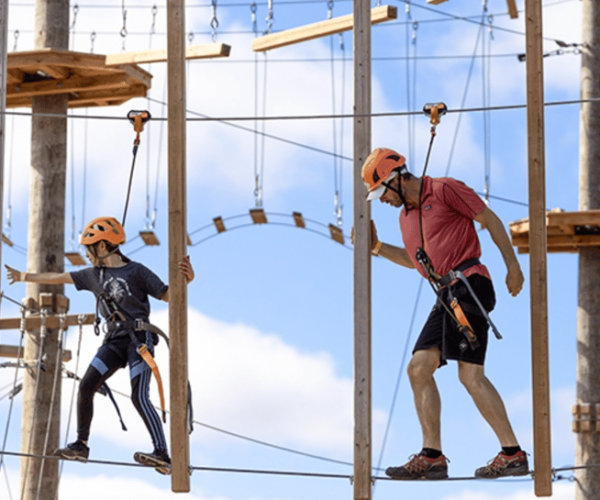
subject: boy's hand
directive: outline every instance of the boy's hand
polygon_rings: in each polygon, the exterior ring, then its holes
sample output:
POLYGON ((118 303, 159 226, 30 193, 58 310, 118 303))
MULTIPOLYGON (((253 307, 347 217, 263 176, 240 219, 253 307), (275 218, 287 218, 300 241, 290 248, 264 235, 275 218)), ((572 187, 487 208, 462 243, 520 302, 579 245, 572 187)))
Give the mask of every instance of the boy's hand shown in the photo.
POLYGON ((16 269, 13 268, 5 264, 5 266, 7 270, 7 274, 9 281, 10 286, 16 282, 22 281, 22 273, 16 269))
POLYGON ((179 267, 180 271, 185 277, 188 284, 193 280, 195 276, 194 271, 191 264, 189 256, 185 256, 183 260, 179 263, 179 267))

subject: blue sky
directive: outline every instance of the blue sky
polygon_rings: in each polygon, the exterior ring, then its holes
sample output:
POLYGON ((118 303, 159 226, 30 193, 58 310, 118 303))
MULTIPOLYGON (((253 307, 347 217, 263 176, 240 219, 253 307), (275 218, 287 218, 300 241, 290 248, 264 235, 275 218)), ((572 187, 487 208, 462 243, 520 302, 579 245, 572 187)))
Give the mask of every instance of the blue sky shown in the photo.
MULTIPOLYGON (((352 225, 351 161, 335 162, 331 152, 352 157, 352 120, 320 119, 255 121, 190 121, 188 125, 188 225, 194 245, 189 250, 198 278, 188 287, 190 371, 197 421, 210 426, 307 453, 348 462, 352 460, 352 378, 353 374, 352 251, 326 238, 291 226, 293 210, 322 225, 336 222, 334 199, 337 190, 343 203, 342 228, 347 236, 352 225), (255 170, 262 174, 263 202, 270 224, 251 227, 248 210, 255 207, 255 170), (216 231, 209 224, 221 215, 230 231, 201 242, 216 231), (255 129, 270 135, 255 144, 255 129)), ((414 2, 408 19, 404 2, 397 2, 398 20, 373 28, 373 113, 400 113, 442 100, 450 110, 482 108, 484 100, 497 107, 525 104, 525 66, 516 56, 525 51, 523 2, 518 1, 519 19, 509 19, 505 1, 491 0, 487 6, 493 17, 493 41, 486 26, 482 33, 491 54, 489 70, 476 57, 469 86, 465 92, 473 52, 483 54, 478 37, 482 3, 453 0, 436 6, 414 2), (418 22, 414 45, 412 20, 418 22)), ((188 62, 188 107, 191 119, 200 115, 223 118, 266 116, 303 116, 349 114, 352 110, 352 35, 345 33, 343 54, 337 36, 280 49, 255 57, 250 48, 253 32, 250 4, 218 2, 215 40, 232 46, 229 60, 188 62)), ((73 216, 76 236, 86 220, 103 214, 122 215, 135 133, 124 117, 130 109, 149 109, 155 118, 165 117, 165 64, 145 66, 154 76, 149 101, 140 98, 117 108, 93 109, 70 121, 65 246, 71 250, 73 216)), ((527 217, 527 137, 525 108, 496 110, 489 114, 489 134, 485 134, 483 112, 448 113, 440 124, 427 173, 459 177, 481 193, 489 176, 490 205, 505 223, 527 217)), ((416 272, 373 258, 373 464, 377 464, 407 344, 410 350, 435 298, 416 272)), ((505 339, 490 341, 486 372, 501 394, 522 447, 532 454, 529 256, 518 256, 527 281, 519 297, 510 297, 504 284, 505 270, 499 251, 482 231, 483 260, 494 278, 498 302, 492 317, 505 339)), ((577 255, 551 254, 548 263, 553 467, 574 464, 574 446, 570 410, 575 401, 577 255)), ((149 122, 142 136, 126 227, 128 241, 123 250, 167 279, 166 126, 158 119, 149 122), (136 233, 146 227, 147 207, 156 210, 155 231, 162 245, 144 248, 136 233)), ((84 0, 72 20, 72 50, 90 52, 104 53, 166 47, 166 8, 161 4, 152 18, 153 1, 125 1, 127 37, 123 38, 123 2, 84 0)), ((207 500, 317 500, 352 496, 349 480, 195 471, 189 498, 207 500)), ((452 476, 467 476, 499 452, 499 445, 458 381, 453 363, 436 374, 442 397, 443 444, 452 476)), ((194 466, 352 474, 352 468, 263 446, 197 425, 191 440, 191 462, 194 466)), ((546 107, 547 208, 578 209, 578 104, 546 107)), ((170 481, 152 471, 65 463, 60 498, 105 498, 104 488, 135 498, 171 498, 170 481)), ((11 204, 10 237, 20 248, 26 248, 30 117, 7 116, 4 212, 11 204)), ((123 395, 118 398, 129 432, 122 432, 111 403, 98 395, 91 439, 91 458, 130 462, 134 451, 149 449, 149 440, 130 402, 123 395)), ((533 499, 532 480, 435 483, 376 482, 375 499, 421 496, 444 499, 533 499)), ((430 134, 426 117, 386 116, 373 118, 372 146, 392 147, 406 154, 411 172, 421 175, 430 134)), ((407 377, 402 373, 381 465, 399 465, 421 448, 420 434, 407 377)), ((544 51, 556 51, 555 39, 580 43, 580 1, 544 1, 544 51)), ((546 102, 578 100, 580 57, 568 53, 544 59, 546 102)), ((275 2, 272 30, 282 30, 327 19, 327 2, 275 2)), ((9 48, 33 49, 33 2, 9 2, 9 48)), ((188 2, 186 21, 192 44, 212 42, 211 2, 188 2)), ((382 241, 401 245, 395 209, 375 203, 371 209, 382 241)), ((0 492, 18 497, 18 459, 5 459, 6 471, 0 478, 0 492)), ((71 313, 93 312, 93 296, 70 289, 71 313)), ((91 359, 100 342, 88 328, 83 335, 80 374, 91 359)), ((20 398, 15 399, 7 449, 19 451, 20 398)), ((20 249, 3 246, 3 262, 24 270, 27 261, 20 249)), ((167 330, 167 305, 154 301, 152 320, 167 330)), ((109 381, 113 390, 128 394, 128 374, 123 371, 109 381)), ((555 498, 572 498, 573 484, 565 480, 554 484, 555 498)), ((25 294, 24 285, 9 286, 2 275, 2 290, 19 301, 25 294)), ((72 386, 63 382, 63 428, 67 422, 72 386)), ((257 32, 266 30, 267 4, 257 6, 257 32)), ((333 17, 351 13, 351 1, 334 2, 333 17)), ((8 420, 9 402, 0 399, 0 430, 8 420)), ((11 386, 15 372, 1 369, 0 387, 11 386)), ((1 332, 0 343, 18 344, 17 332, 1 332)), ((157 355, 164 374, 168 368, 168 355, 163 345, 157 355)), ((2 317, 17 316, 17 308, 4 300, 2 317)), ((77 330, 70 329, 66 348, 77 350, 77 330)), ((309 222, 308 226, 325 234, 323 226, 309 222)))

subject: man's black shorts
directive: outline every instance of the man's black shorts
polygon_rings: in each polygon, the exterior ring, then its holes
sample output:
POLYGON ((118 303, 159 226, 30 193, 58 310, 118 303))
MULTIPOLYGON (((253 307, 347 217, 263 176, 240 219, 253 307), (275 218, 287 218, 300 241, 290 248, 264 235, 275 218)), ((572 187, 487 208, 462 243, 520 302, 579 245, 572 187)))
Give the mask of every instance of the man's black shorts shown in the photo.
MULTIPOLYGON (((446 365, 446 359, 458 360, 480 365, 484 364, 488 340, 488 334, 489 324, 483 315, 472 312, 478 310, 478 306, 469 292, 465 284, 459 280, 450 286, 451 292, 463 307, 466 316, 474 331, 480 345, 474 350, 469 347, 465 349, 464 334, 458 330, 456 322, 437 300, 421 332, 413 350, 413 354, 417 351, 437 347, 441 352, 440 366, 446 365)), ((493 310, 496 301, 492 281, 478 273, 467 277, 468 282, 487 312, 493 310)), ((442 290, 441 295, 448 304, 447 291, 442 290)))

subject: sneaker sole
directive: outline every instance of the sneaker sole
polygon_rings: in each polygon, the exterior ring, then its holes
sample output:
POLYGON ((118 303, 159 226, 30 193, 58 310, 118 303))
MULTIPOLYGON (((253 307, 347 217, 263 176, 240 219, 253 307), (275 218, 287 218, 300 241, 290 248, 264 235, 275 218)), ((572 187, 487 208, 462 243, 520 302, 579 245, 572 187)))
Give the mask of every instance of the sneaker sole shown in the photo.
POLYGON ((171 467, 169 463, 163 461, 150 456, 143 453, 134 453, 134 460, 138 463, 142 465, 150 467, 155 467, 156 471, 164 475, 170 475, 171 467))
POLYGON ((475 477, 485 479, 496 479, 504 477, 519 476, 524 476, 529 474, 529 470, 528 466, 518 468, 508 469, 502 474, 492 476, 490 475, 475 475, 475 477))
POLYGON ((77 456, 73 455, 69 455, 61 453, 60 453, 56 455, 56 456, 62 459, 72 461, 79 461, 83 463, 87 463, 88 459, 88 457, 77 456))
POLYGON ((386 471, 386 475, 395 480, 441 480, 448 479, 447 471, 439 471, 429 472, 422 475, 395 475, 386 471))

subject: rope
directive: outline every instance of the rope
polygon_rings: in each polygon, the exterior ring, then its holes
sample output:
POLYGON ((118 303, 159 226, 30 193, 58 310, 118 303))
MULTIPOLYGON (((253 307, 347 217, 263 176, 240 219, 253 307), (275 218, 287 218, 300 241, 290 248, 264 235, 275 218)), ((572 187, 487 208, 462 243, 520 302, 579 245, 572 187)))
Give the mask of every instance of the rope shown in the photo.
MULTIPOLYGON (((62 361, 63 345, 62 347, 63 338, 66 328, 66 313, 60 313, 60 325, 58 333, 54 372, 51 398, 46 429, 42 454, 46 456, 48 449, 48 445, 51 428, 53 420, 54 407, 56 398, 56 390, 62 365, 62 361)), ((46 460, 43 460, 40 467, 36 496, 36 500, 38 500, 41 490, 46 460)))
MULTIPOLYGON (((35 387, 34 401, 36 401, 38 395, 42 364, 42 358, 44 353, 45 341, 47 332, 46 325, 46 316, 47 312, 45 307, 41 311, 40 339, 37 364, 35 387)), ((34 432, 34 426, 37 415, 38 404, 35 404, 34 408, 29 431, 29 442, 27 448, 30 452, 31 450, 34 432)), ((28 478, 29 458, 26 460, 25 469, 21 477, 28 478)), ((21 487, 21 500, 24 498, 27 481, 23 480, 21 487)))

